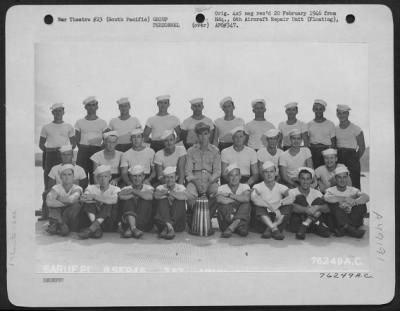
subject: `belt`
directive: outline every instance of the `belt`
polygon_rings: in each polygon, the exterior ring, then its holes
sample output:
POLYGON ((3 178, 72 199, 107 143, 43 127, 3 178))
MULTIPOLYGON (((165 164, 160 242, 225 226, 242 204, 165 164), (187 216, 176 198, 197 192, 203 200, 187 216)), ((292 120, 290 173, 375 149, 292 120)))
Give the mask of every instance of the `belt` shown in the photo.
POLYGON ((54 152, 59 151, 59 147, 49 148, 46 147, 45 152, 54 152))
POLYGON ((310 143, 310 146, 317 147, 328 147, 331 145, 327 145, 319 143, 314 144, 310 143))
POLYGON ((201 170, 194 170, 191 172, 196 173, 207 173, 211 174, 211 172, 207 171, 209 170, 203 169, 201 170))
POLYGON ((86 149, 92 148, 96 147, 94 148, 101 148, 101 146, 93 145, 88 145, 78 144, 78 148, 83 149, 87 148, 86 149))
POLYGON ((351 151, 352 151, 356 152, 357 150, 358 149, 350 148, 338 147, 338 150, 351 151))

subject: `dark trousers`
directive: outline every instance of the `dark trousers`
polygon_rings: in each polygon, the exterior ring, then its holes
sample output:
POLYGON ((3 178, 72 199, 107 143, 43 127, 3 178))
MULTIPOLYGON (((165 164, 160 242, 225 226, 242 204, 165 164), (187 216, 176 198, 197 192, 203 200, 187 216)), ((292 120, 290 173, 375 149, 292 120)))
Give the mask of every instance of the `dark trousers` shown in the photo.
POLYGON ((220 142, 218 143, 218 147, 220 151, 220 152, 224 149, 229 147, 233 145, 233 142, 220 142))
POLYGON ((79 218, 81 210, 81 205, 77 202, 63 207, 50 207, 49 210, 49 214, 50 222, 63 223, 67 224, 68 227, 70 231, 75 232, 79 231, 79 227, 80 223, 79 218))
POLYGON ((356 188, 361 190, 360 179, 361 170, 360 161, 358 154, 355 149, 343 148, 339 148, 337 153, 338 157, 338 162, 344 164, 348 169, 350 173, 350 177, 352 182, 352 186, 356 188))
POLYGON ((46 150, 42 155, 42 165, 44 172, 44 186, 46 191, 48 188, 48 183, 49 179, 48 175, 52 167, 61 163, 61 157, 60 152, 56 149, 52 149, 50 150, 46 150))
POLYGON ((363 219, 366 215, 367 209, 365 204, 353 206, 350 213, 345 213, 344 209, 340 208, 338 203, 331 203, 327 205, 330 207, 331 213, 334 223, 335 228, 339 228, 344 226, 349 225, 353 226, 357 228, 363 225, 363 219))
MULTIPOLYGON (((83 213, 90 213, 94 214, 96 219, 102 218, 104 220, 101 225, 102 230, 108 232, 113 232, 116 230, 118 219, 119 221, 118 215, 120 215, 118 212, 118 204, 111 204, 87 203, 83 203, 83 213)), ((83 227, 87 227, 91 224, 87 215, 86 214, 82 222, 86 225, 83 227)))
MULTIPOLYGON (((250 176, 241 176, 240 183, 247 183, 247 182, 250 178, 250 176)), ((223 176, 222 178, 221 176, 220 183, 222 185, 226 184, 228 183, 223 176)))
POLYGON ((151 140, 150 147, 151 148, 156 152, 164 148, 165 146, 165 144, 163 140, 157 141, 159 140, 151 140))
POLYGON ((132 216, 135 217, 136 223, 136 227, 141 230, 147 232, 151 231, 153 224, 153 200, 146 200, 139 198, 133 198, 128 200, 120 200, 119 204, 121 208, 122 215, 121 219, 123 224, 125 227, 129 226, 128 216, 132 216))
POLYGON ((130 143, 128 144, 118 144, 115 148, 117 151, 124 152, 128 151, 131 147, 132 149, 132 144, 130 143))
POLYGON ((318 168, 319 166, 324 165, 324 159, 322 153, 322 151, 328 149, 329 147, 329 146, 321 144, 310 144, 309 150, 311 151, 314 168, 318 168))
POLYGON ((93 146, 81 145, 79 143, 78 148, 77 159, 76 164, 82 167, 87 175, 89 175, 90 184, 94 184, 95 183, 94 179, 93 170, 93 163, 91 159, 90 158, 93 154, 101 150, 101 147, 97 146, 93 146))
POLYGON ((186 226, 186 210, 185 201, 181 200, 174 200, 171 204, 167 198, 163 199, 155 200, 156 207, 155 222, 160 232, 165 228, 167 222, 171 224, 176 232, 181 232, 185 230, 186 226))
MULTIPOLYGON (((274 212, 270 212, 264 207, 253 205, 251 211, 251 231, 257 232, 258 233, 262 233, 266 230, 267 226, 261 219, 261 215, 266 215, 270 218, 272 222, 274 222, 276 216, 274 212)), ((286 227, 289 222, 289 220, 291 216, 293 206, 291 205, 284 205, 279 208, 279 209, 282 215, 285 215, 286 217, 283 222, 279 225, 279 229, 286 229, 286 227)))
POLYGON ((225 204, 218 204, 218 221, 219 227, 221 231, 225 231, 228 226, 234 221, 238 219, 240 222, 237 229, 242 228, 247 231, 249 223, 250 217, 250 210, 251 210, 249 202, 243 203, 235 202, 225 204))

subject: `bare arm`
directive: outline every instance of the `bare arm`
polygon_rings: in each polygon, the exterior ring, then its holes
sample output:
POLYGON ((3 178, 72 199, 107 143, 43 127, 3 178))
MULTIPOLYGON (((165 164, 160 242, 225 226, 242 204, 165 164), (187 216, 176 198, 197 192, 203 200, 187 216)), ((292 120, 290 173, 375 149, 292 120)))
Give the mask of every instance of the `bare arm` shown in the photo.
POLYGON ((227 174, 225 173, 226 169, 229 165, 229 164, 225 162, 221 162, 221 164, 222 178, 226 181, 228 181, 227 174))
POLYGON ((81 138, 81 133, 80 131, 75 129, 75 142, 78 146, 80 144, 81 138))
POLYGON ((155 169, 157 177, 157 181, 158 179, 162 184, 164 179, 163 176, 163 170, 162 165, 155 163, 155 169))
POLYGON ((305 163, 306 167, 313 168, 314 168, 313 162, 311 157, 307 159, 306 159, 305 163))
POLYGON ((179 142, 181 139, 181 129, 179 125, 176 127, 174 128, 176 129, 174 129, 176 133, 176 142, 179 142))
POLYGON ((288 185, 293 188, 297 186, 296 185, 292 179, 288 176, 287 167, 285 166, 281 166, 280 164, 279 169, 282 182, 283 181, 288 185))
POLYGON ((72 146, 72 149, 75 149, 76 145, 76 135, 73 136, 69 138, 69 139, 72 146))
POLYGON ((364 153, 366 148, 365 145, 365 141, 364 136, 362 131, 356 138, 358 146, 358 150, 357 152, 359 159, 363 156, 364 153))
POLYGON ((145 179, 143 183, 145 183, 150 184, 152 180, 156 177, 156 174, 154 165, 151 165, 151 171, 149 177, 146 179, 145 179))
POLYGON ((195 196, 186 190, 181 192, 170 191, 170 196, 178 200, 190 200, 195 198, 195 196))
POLYGON ((126 185, 130 185, 130 182, 128 174, 128 167, 126 166, 127 167, 123 167, 119 168, 121 169, 121 177, 126 185))
POLYGON ((149 142, 150 139, 149 138, 150 134, 152 130, 151 128, 146 125, 144 130, 143 133, 143 138, 144 142, 149 142))
POLYGON ((177 165, 179 174, 178 179, 178 183, 180 184, 184 184, 185 168, 186 160, 186 156, 181 156, 178 160, 177 165))
POLYGON ((239 202, 242 203, 250 202, 250 195, 251 191, 249 190, 246 191, 241 194, 242 195, 231 194, 230 197, 231 198, 234 200, 239 202))
POLYGON ((180 140, 182 140, 185 145, 187 142, 187 140, 188 130, 185 130, 181 129, 180 140))
POLYGON ((257 182, 259 178, 258 167, 257 163, 253 164, 252 164, 250 168, 251 170, 251 176, 248 181, 247 183, 251 186, 257 182))
POLYGON ((302 137, 304 144, 304 146, 308 147, 309 145, 309 136, 307 131, 303 133, 302 132, 302 137))
POLYGON ((46 141, 46 137, 42 137, 41 135, 39 142, 39 147, 44 153, 46 150, 45 145, 46 141))
POLYGON ((331 148, 337 149, 336 148, 336 140, 337 142, 336 137, 332 137, 331 140, 331 148))

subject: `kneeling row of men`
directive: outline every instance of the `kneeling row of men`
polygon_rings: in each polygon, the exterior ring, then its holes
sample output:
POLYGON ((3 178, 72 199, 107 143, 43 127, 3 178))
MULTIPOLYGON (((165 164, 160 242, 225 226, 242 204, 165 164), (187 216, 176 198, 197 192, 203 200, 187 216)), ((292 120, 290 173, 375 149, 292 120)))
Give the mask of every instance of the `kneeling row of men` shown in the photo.
MULTIPOLYGON (((284 239, 284 229, 295 233, 297 239, 305 239, 306 233, 311 232, 323 237, 329 237, 332 232, 337 236, 347 235, 361 239, 366 231, 361 228, 367 210, 366 204, 369 200, 368 195, 353 187, 347 185, 349 172, 345 166, 338 166, 335 171, 336 186, 327 189, 325 195, 311 187, 315 172, 309 167, 301 167, 298 173, 299 187, 290 189, 276 181, 276 165, 267 160, 262 167, 263 182, 254 185, 251 190, 248 184, 240 183, 240 170, 237 164, 229 165, 226 170, 228 183, 219 187, 215 195, 207 198, 211 217, 216 214, 222 237, 229 238, 235 233, 246 237, 250 227, 264 238, 284 239)), ((129 169, 131 185, 121 189, 109 183, 112 177, 109 165, 100 165, 95 172, 97 184, 89 186, 84 190, 74 183, 74 170, 72 164, 64 164, 59 171, 62 183, 53 186, 46 199, 49 210, 49 225, 47 229, 48 234, 68 235, 70 231, 78 231, 81 239, 100 238, 104 231, 115 231, 118 225, 123 238, 140 238, 144 232, 152 231, 154 224, 158 231, 160 238, 173 239, 176 232, 185 231, 187 224, 191 225, 194 207, 199 196, 204 198, 205 193, 194 194, 182 184, 176 183, 176 167, 168 167, 164 169, 165 183, 154 188, 150 185, 142 183, 145 177, 143 167, 138 165, 129 169)))

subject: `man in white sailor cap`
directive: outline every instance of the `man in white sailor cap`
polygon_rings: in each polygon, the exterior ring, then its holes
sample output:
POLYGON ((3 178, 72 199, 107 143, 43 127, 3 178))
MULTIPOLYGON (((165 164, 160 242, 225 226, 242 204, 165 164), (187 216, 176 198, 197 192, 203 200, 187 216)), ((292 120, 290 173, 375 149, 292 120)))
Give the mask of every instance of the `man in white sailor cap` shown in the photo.
POLYGON ((263 134, 269 130, 276 128, 272 123, 265 119, 266 103, 264 99, 256 99, 251 102, 252 110, 255 116, 254 120, 251 121, 244 126, 248 134, 248 139, 247 146, 255 150, 256 152, 266 146, 265 136, 263 134))
MULTIPOLYGON (((337 149, 329 148, 322 151, 322 154, 325 164, 318 167, 315 171, 315 175, 318 182, 318 189, 324 194, 327 188, 332 187, 336 185, 335 173, 335 169, 339 166, 344 165, 337 162, 337 149)), ((351 181, 350 177, 347 184, 351 186, 351 181)))
POLYGON ((164 147, 164 141, 160 138, 162 134, 165 130, 175 130, 177 137, 178 142, 181 136, 180 121, 176 116, 168 113, 168 109, 170 105, 170 95, 162 95, 157 97, 156 97, 158 109, 158 113, 154 116, 150 117, 146 122, 145 128, 143 133, 145 142, 150 142, 150 147, 156 152, 160 150, 164 147), (151 133, 151 139, 149 138, 151 133))
POLYGON ((70 231, 79 231, 79 216, 81 209, 79 202, 79 199, 82 193, 82 188, 74 183, 74 166, 71 164, 65 164, 60 167, 59 171, 61 182, 53 186, 46 196, 46 204, 49 208, 49 225, 46 231, 51 235, 55 234, 63 236, 68 235, 70 231))
POLYGON ((135 165, 128 170, 131 183, 131 185, 125 187, 119 192, 120 206, 122 214, 121 220, 122 224, 122 230, 121 237, 126 238, 134 237, 135 238, 140 238, 143 234, 143 232, 149 232, 153 226, 153 198, 154 188, 150 185, 142 183, 145 177, 144 171, 144 167, 140 165, 135 165))
POLYGON ((123 97, 119 99, 118 98, 117 102, 120 113, 120 116, 112 119, 109 123, 108 127, 109 129, 118 133, 118 143, 115 149, 122 152, 125 152, 131 148, 130 132, 135 129, 143 127, 137 118, 130 115, 131 104, 129 99, 127 97, 123 97))
POLYGON ((78 234, 81 239, 96 238, 101 238, 103 234, 103 229, 110 231, 114 229, 117 216, 117 209, 118 193, 121 191, 119 187, 111 185, 110 182, 112 177, 110 165, 100 165, 94 172, 98 184, 88 186, 81 197, 81 199, 83 210, 87 215, 91 225, 78 234))
MULTIPOLYGON (((50 108, 53 118, 52 122, 43 126, 40 133, 39 146, 43 153, 42 156, 42 164, 44 180, 44 192, 48 191, 51 187, 49 184, 49 179, 48 175, 52 167, 62 162, 58 148, 64 145, 71 144, 74 149, 75 145, 75 133, 72 125, 68 124, 63 121, 64 111, 64 103, 55 103, 50 108)), ((48 212, 43 203, 42 210, 42 214, 40 220, 46 220, 48 217, 48 212)))
POLYGON ((250 217, 250 188, 248 184, 239 182, 241 178, 239 166, 235 163, 232 163, 224 170, 228 180, 227 184, 222 185, 218 188, 217 199, 218 221, 219 227, 222 233, 222 237, 227 238, 231 237, 234 232, 236 232, 243 237, 248 235, 248 228, 250 217))
POLYGON ((126 185, 130 185, 130 180, 128 175, 128 171, 130 167, 137 165, 141 165, 144 167, 145 179, 143 183, 150 184, 154 177, 156 176, 153 162, 155 153, 153 149, 145 146, 143 143, 143 129, 139 128, 131 131, 131 137, 132 147, 122 155, 121 162, 121 176, 125 184, 126 185))
POLYGON ((241 174, 241 183, 246 183, 251 186, 258 181, 258 174, 257 155, 255 151, 251 148, 245 146, 246 136, 246 132, 243 126, 239 126, 231 130, 233 145, 222 150, 221 155, 221 167, 223 174, 223 179, 220 183, 227 183, 228 177, 225 173, 226 168, 231 164, 235 163, 239 166, 241 174))
POLYGON ((309 147, 312 154, 313 163, 316 168, 324 164, 323 157, 321 153, 322 151, 331 147, 335 147, 336 143, 335 134, 335 126, 332 121, 328 120, 324 117, 324 113, 326 109, 327 104, 324 100, 320 99, 315 99, 313 105, 312 109, 315 115, 314 119, 307 123, 307 130, 309 137, 309 147))
POLYGON ((183 143, 186 149, 188 149, 196 143, 197 143, 197 136, 194 129, 196 125, 200 122, 202 122, 210 126, 211 131, 210 134, 210 142, 213 142, 214 137, 215 127, 213 121, 209 118, 203 115, 204 104, 203 103, 203 98, 197 97, 189 101, 193 114, 188 118, 183 121, 181 125, 181 135, 183 143))
POLYGON ((289 133, 294 129, 299 129, 304 143, 304 146, 308 146, 308 138, 307 127, 306 123, 302 121, 297 119, 298 109, 298 102, 291 102, 285 105, 285 112, 287 116, 287 120, 279 123, 278 128, 281 132, 282 136, 281 146, 284 151, 290 148, 291 145, 289 133))
POLYGON ((176 183, 176 167, 166 167, 163 172, 165 179, 165 184, 159 185, 154 192, 155 206, 156 207, 155 222, 158 229, 160 238, 169 239, 173 239, 175 236, 175 232, 180 232, 185 231, 186 225, 186 206, 185 201, 194 198, 194 196, 186 190, 185 186, 176 183))
POLYGON ((163 172, 164 169, 169 166, 173 166, 177 167, 177 174, 178 178, 177 182, 180 184, 184 184, 185 173, 186 155, 187 153, 185 147, 183 146, 176 145, 176 138, 174 130, 165 130, 160 138, 164 141, 165 147, 156 153, 154 159, 155 169, 159 183, 165 183, 163 172))
POLYGON ((352 109, 347 105, 337 105, 336 114, 339 120, 339 124, 335 128, 336 143, 338 151, 338 161, 346 166, 350 173, 350 177, 352 181, 352 185, 358 189, 361 189, 360 177, 361 173, 361 169, 360 160, 365 151, 365 141, 363 132, 360 127, 349 120, 349 111, 352 109))
POLYGON ((76 140, 78 147, 77 164, 81 166, 89 176, 90 183, 94 184, 93 164, 90 158, 93 154, 101 150, 103 132, 107 129, 107 122, 97 116, 98 102, 94 96, 90 96, 83 101, 83 104, 86 111, 86 116, 83 118, 78 120, 75 125, 76 140))
POLYGON ((305 166, 311 168, 313 168, 312 158, 311 153, 308 147, 301 147, 302 138, 302 134, 300 130, 295 128, 290 131, 289 135, 290 141, 290 148, 283 152, 279 159, 279 167, 281 179, 281 182, 290 188, 295 188, 298 184, 298 171, 299 167, 305 166))
MULTIPOLYGON (((283 151, 278 147, 280 138, 280 131, 274 128, 267 131, 263 134, 267 142, 266 146, 257 151, 257 155, 259 172, 262 172, 262 166, 266 161, 270 161, 274 163, 277 169, 277 172, 279 172, 279 159, 283 151)), ((277 180, 280 181, 280 176, 281 175, 277 174, 277 180)))
POLYGON ((292 201, 288 200, 288 187, 276 182, 276 176, 278 172, 275 163, 268 160, 262 164, 262 171, 263 181, 253 186, 253 191, 251 195, 251 199, 254 205, 252 212, 252 228, 257 232, 263 232, 261 237, 267 239, 272 237, 273 239, 280 240, 284 239, 283 231, 290 215, 292 201))
POLYGON ((348 185, 349 170, 344 166, 338 166, 335 170, 336 186, 327 189, 324 198, 326 202, 327 202, 334 220, 335 226, 335 235, 340 237, 346 234, 352 237, 361 238, 365 235, 365 230, 360 228, 363 224, 363 218, 365 217, 367 210, 366 204, 369 200, 369 196, 365 193, 354 187, 348 185))
POLYGON ((232 97, 228 96, 223 98, 220 102, 220 106, 224 113, 224 117, 219 118, 214 121, 215 127, 214 144, 217 145, 220 151, 224 149, 233 145, 231 130, 239 126, 245 126, 245 123, 243 119, 234 115, 234 111, 235 107, 232 97))
POLYGON ((296 239, 303 240, 306 238, 306 233, 311 232, 322 237, 326 238, 330 236, 330 231, 327 224, 328 218, 329 208, 323 198, 322 193, 317 190, 312 188, 311 186, 314 176, 314 170, 308 167, 298 167, 298 174, 299 186, 288 191, 288 195, 293 199, 293 207, 288 226, 289 231, 296 233, 296 239))

